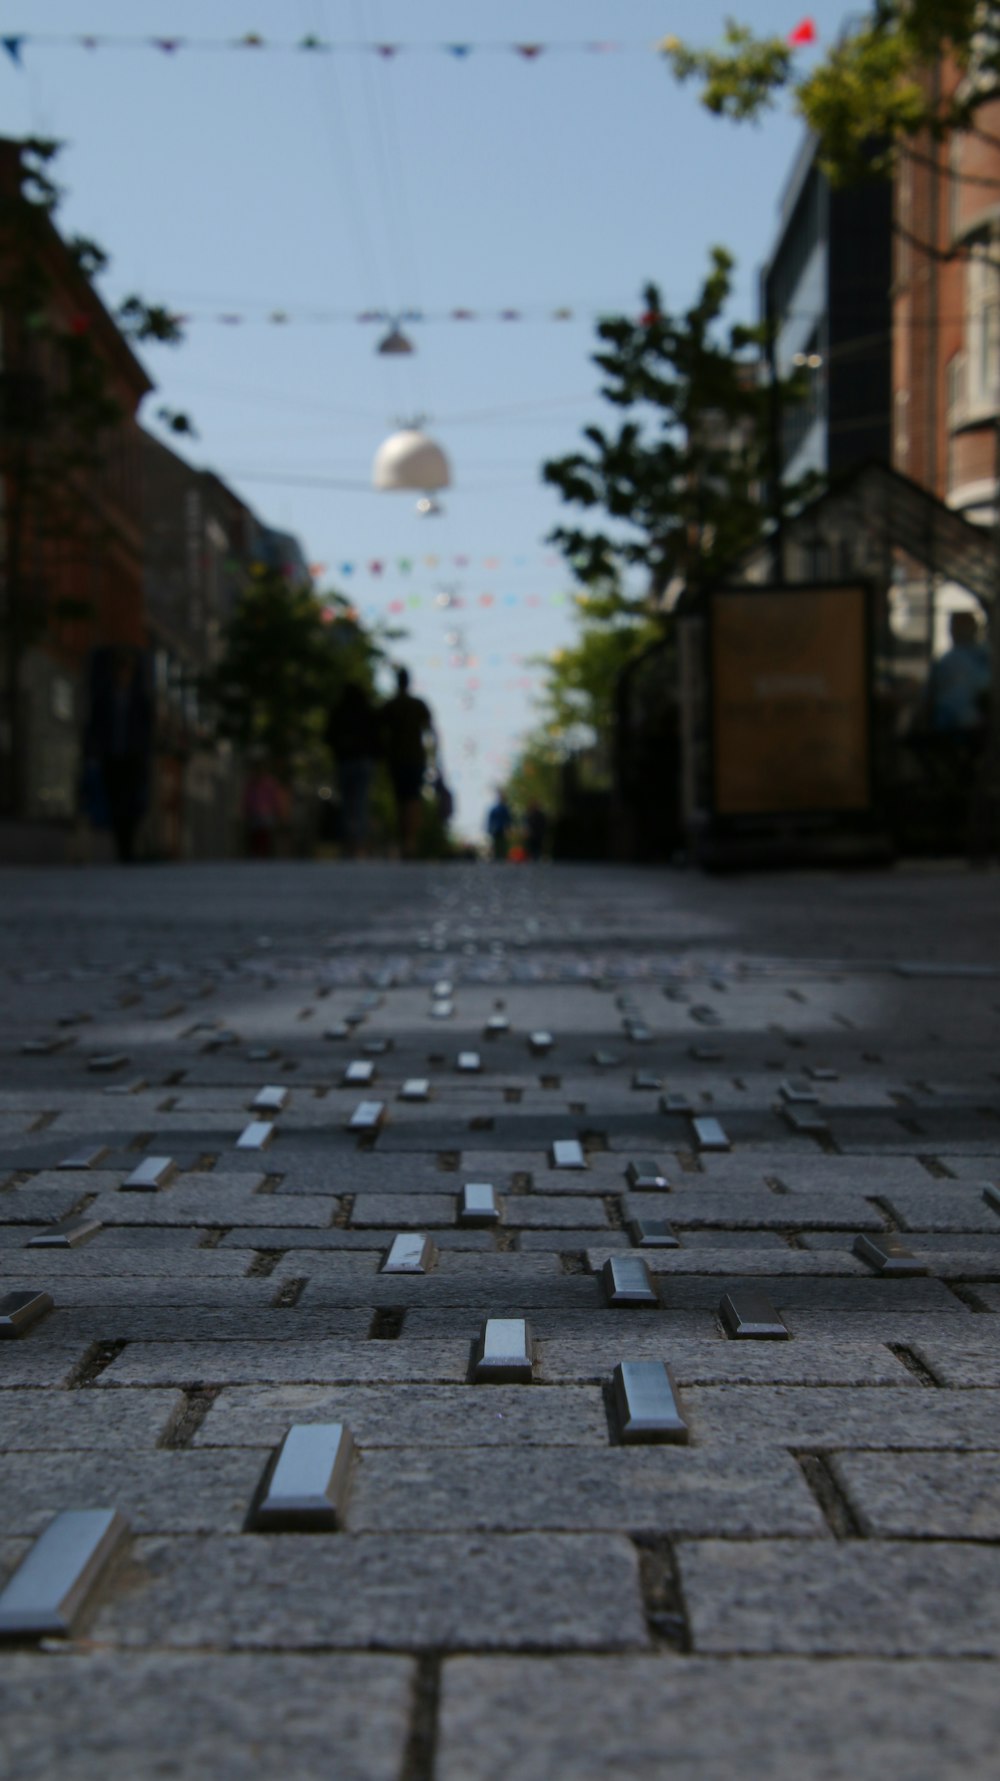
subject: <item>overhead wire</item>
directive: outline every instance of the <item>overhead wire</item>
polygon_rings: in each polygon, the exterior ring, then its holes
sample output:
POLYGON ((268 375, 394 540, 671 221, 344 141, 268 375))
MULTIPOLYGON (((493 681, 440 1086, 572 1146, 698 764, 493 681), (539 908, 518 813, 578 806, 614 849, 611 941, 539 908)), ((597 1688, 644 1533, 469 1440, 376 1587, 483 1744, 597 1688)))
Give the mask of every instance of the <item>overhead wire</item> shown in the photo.
MULTIPOLYGON (((314 64, 316 79, 314 84, 317 106, 335 177, 343 193, 348 223, 353 239, 358 268, 369 304, 377 304, 380 291, 384 288, 372 238, 369 234, 361 201, 345 108, 341 96, 335 60, 332 56, 314 64), (320 86, 321 77, 329 91, 330 99, 326 100, 320 86)), ((326 9, 325 0, 315 0, 316 26, 318 33, 325 31, 326 9)))

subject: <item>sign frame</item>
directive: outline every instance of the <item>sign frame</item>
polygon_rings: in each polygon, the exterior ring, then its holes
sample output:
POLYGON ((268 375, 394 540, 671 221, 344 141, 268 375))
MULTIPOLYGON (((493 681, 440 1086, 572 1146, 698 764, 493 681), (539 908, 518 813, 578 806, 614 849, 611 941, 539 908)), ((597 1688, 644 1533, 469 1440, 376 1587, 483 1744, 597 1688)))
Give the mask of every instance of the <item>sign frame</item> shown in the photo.
POLYGON ((848 824, 870 818, 876 813, 877 797, 875 774, 874 622, 875 604, 872 583, 862 576, 848 579, 722 584, 706 590, 703 605, 704 620, 703 649, 707 758, 711 824, 737 829, 765 824, 793 826, 799 823, 828 826, 842 821, 848 824), (865 724, 864 755, 864 794, 859 802, 829 804, 769 805, 765 802, 753 809, 725 809, 719 801, 720 767, 717 725, 719 701, 716 674, 717 603, 736 596, 747 600, 760 596, 799 598, 818 593, 860 596, 862 602, 861 667, 865 724))

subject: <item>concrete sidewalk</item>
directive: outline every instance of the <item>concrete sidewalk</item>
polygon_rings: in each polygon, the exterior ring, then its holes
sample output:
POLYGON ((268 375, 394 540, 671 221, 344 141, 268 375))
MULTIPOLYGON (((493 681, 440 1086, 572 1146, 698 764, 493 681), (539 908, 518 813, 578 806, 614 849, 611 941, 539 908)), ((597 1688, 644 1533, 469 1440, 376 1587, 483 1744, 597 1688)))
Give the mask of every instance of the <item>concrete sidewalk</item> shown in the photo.
POLYGON ((0 1294, 48 1292, 55 1307, 0 1350, 0 1579, 10 1576, 60 1511, 116 1509, 128 1527, 60 1635, 12 1637, 0 1650, 0 1775, 104 1778, 269 1776, 349 1781, 713 1781, 753 1768, 777 1781, 993 1776, 1000 1729, 995 1663, 1000 1641, 1000 877, 942 870, 718 880, 648 870, 268 865, 1 872, 4 1073, 0 1082, 0 1294), (334 1528, 254 1526, 277 1448, 296 1425, 342 1426, 334 1528), (474 1383, 477 1341, 486 1319, 527 1326, 523 1382, 474 1383), (632 1391, 652 1386, 654 1419, 670 1410, 667 1364, 682 1440, 631 1440, 632 1391), (381 1271, 400 1233, 431 1238, 422 1274, 381 1271), (67 1248, 27 1248, 56 1222, 78 1217, 99 1227, 67 1248), (465 1185, 494 1187, 496 1223, 462 1222, 465 1185), (124 1183, 151 1156, 171 1162, 148 1192, 124 1183), (735 1335, 723 1299, 773 1336, 735 1335), (363 1101, 382 1105, 370 1134, 347 1129, 363 1101), (274 1126, 263 1149, 237 1145, 251 1121, 274 1126), (371 1065, 372 1082, 344 1083, 351 1062, 371 1065), (633 1299, 615 1304, 612 1262, 633 1299))

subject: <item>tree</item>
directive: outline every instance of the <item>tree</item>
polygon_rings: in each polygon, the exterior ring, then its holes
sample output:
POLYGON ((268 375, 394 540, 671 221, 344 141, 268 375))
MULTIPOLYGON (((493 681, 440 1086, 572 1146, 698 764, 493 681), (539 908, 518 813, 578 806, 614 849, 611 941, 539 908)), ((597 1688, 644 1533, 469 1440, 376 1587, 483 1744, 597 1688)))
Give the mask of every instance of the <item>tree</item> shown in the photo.
MULTIPOLYGON (((596 331, 603 348, 593 358, 606 376, 601 395, 628 415, 614 434, 594 425, 583 430, 589 449, 543 465, 543 480, 559 489, 566 503, 600 513, 613 525, 594 531, 559 526, 552 534, 580 582, 601 592, 609 612, 641 613, 659 607, 670 584, 704 585, 759 538, 765 521, 760 493, 773 447, 772 408, 776 392, 759 378, 763 330, 741 324, 723 325, 722 316, 731 292, 732 258, 717 246, 700 294, 691 308, 676 318, 664 310, 656 285, 646 286, 641 318, 615 317, 601 321, 596 331), (629 591, 629 571, 643 569, 645 585, 638 595, 629 591)), ((786 399, 795 396, 797 381, 783 386, 786 399)))
POLYGON ((259 573, 245 590, 224 633, 220 657, 212 672, 203 678, 200 689, 213 715, 215 734, 245 750, 261 750, 283 777, 292 778, 320 758, 326 716, 349 679, 358 678, 370 686, 375 663, 382 653, 379 643, 362 628, 346 598, 332 591, 319 597, 310 586, 291 587, 278 570, 259 573))
POLYGON ((622 670, 636 655, 663 635, 663 619, 651 616, 628 618, 612 591, 577 596, 577 640, 543 660, 546 678, 538 700, 539 720, 520 744, 508 780, 509 797, 517 810, 536 800, 552 814, 559 809, 562 768, 574 753, 588 755, 597 760, 599 777, 607 778, 613 741, 617 687, 622 670))
POLYGON ((820 164, 833 183, 841 183, 877 172, 891 171, 902 152, 916 153, 916 140, 925 132, 938 143, 955 131, 977 130, 977 112, 996 96, 1000 74, 1000 6, 986 0, 876 0, 871 16, 850 27, 807 74, 798 73, 794 44, 778 36, 760 36, 732 19, 727 22, 723 49, 697 50, 670 35, 660 46, 678 82, 700 81, 702 103, 714 114, 740 122, 758 120, 783 92, 790 93, 797 112, 818 139, 820 164), (955 92, 942 99, 930 76, 946 55, 964 77, 955 92))
POLYGON ((167 310, 132 294, 112 318, 96 293, 94 281, 107 267, 107 255, 88 237, 61 238, 54 221, 61 195, 52 171, 58 144, 32 137, 20 143, 0 142, 0 314, 5 345, 0 380, 0 475, 5 505, 0 606, 0 645, 6 765, 5 804, 13 810, 20 806, 23 772, 21 674, 25 653, 66 624, 85 623, 94 615, 82 588, 71 596, 49 597, 52 563, 71 557, 85 565, 106 548, 112 533, 106 500, 120 427, 150 384, 125 343, 180 340, 180 328, 167 310))

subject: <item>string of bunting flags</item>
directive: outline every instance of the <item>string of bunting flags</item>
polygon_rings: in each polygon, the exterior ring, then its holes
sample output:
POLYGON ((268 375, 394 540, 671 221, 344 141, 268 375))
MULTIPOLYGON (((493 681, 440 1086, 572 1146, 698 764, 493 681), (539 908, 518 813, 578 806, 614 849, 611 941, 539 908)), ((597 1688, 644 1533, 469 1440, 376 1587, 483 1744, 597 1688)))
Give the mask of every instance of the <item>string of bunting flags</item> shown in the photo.
POLYGON ((257 311, 245 310, 210 311, 206 310, 171 311, 171 320, 184 327, 205 322, 228 326, 261 323, 278 326, 297 325, 337 325, 347 323, 392 325, 486 322, 568 322, 581 317, 595 321, 601 314, 626 312, 629 303, 608 306, 603 310, 571 305, 559 305, 552 309, 507 307, 496 310, 475 310, 461 306, 441 311, 408 310, 400 313, 378 310, 351 311, 339 310, 294 310, 278 308, 257 311))
MULTIPOLYGON (((402 574, 411 574, 416 567, 433 571, 444 569, 474 570, 479 567, 489 571, 497 570, 506 564, 511 567, 522 568, 529 566, 530 560, 526 555, 515 555, 506 559, 500 555, 490 555, 479 559, 466 554, 458 554, 451 557, 430 554, 418 559, 408 557, 373 559, 365 563, 349 559, 336 564, 314 563, 309 565, 310 574, 315 581, 330 573, 349 577, 366 571, 372 578, 379 578, 386 573, 395 570, 402 574)), ((443 590, 435 596, 435 603, 444 608, 450 605, 459 606, 461 601, 456 593, 443 590)), ((545 552, 539 560, 548 568, 562 567, 563 560, 557 552, 545 552)))
POLYGON ((368 618, 403 617, 407 612, 436 607, 440 610, 491 612, 499 614, 502 610, 521 608, 536 610, 546 607, 563 607, 572 597, 561 591, 546 596, 538 593, 497 595, 491 592, 465 598, 457 595, 447 596, 447 608, 442 607, 442 596, 411 594, 405 597, 397 597, 381 602, 365 602, 363 609, 355 601, 348 608, 326 607, 323 612, 330 622, 339 617, 356 620, 361 616, 368 618))
MULTIPOLYGON (((15 65, 22 65, 26 50, 74 47, 90 52, 105 50, 149 50, 170 58, 193 52, 218 52, 365 55, 388 63, 404 55, 441 54, 461 63, 481 55, 511 55, 526 63, 534 63, 546 56, 573 54, 602 57, 639 53, 668 54, 677 41, 670 37, 651 43, 604 40, 556 40, 545 42, 475 41, 449 42, 390 42, 329 39, 312 33, 293 39, 268 38, 252 29, 234 38, 104 33, 56 33, 13 31, 0 36, 0 47, 15 65)), ((805 18, 787 34, 786 40, 791 47, 804 47, 818 41, 818 30, 812 18, 805 18)))

